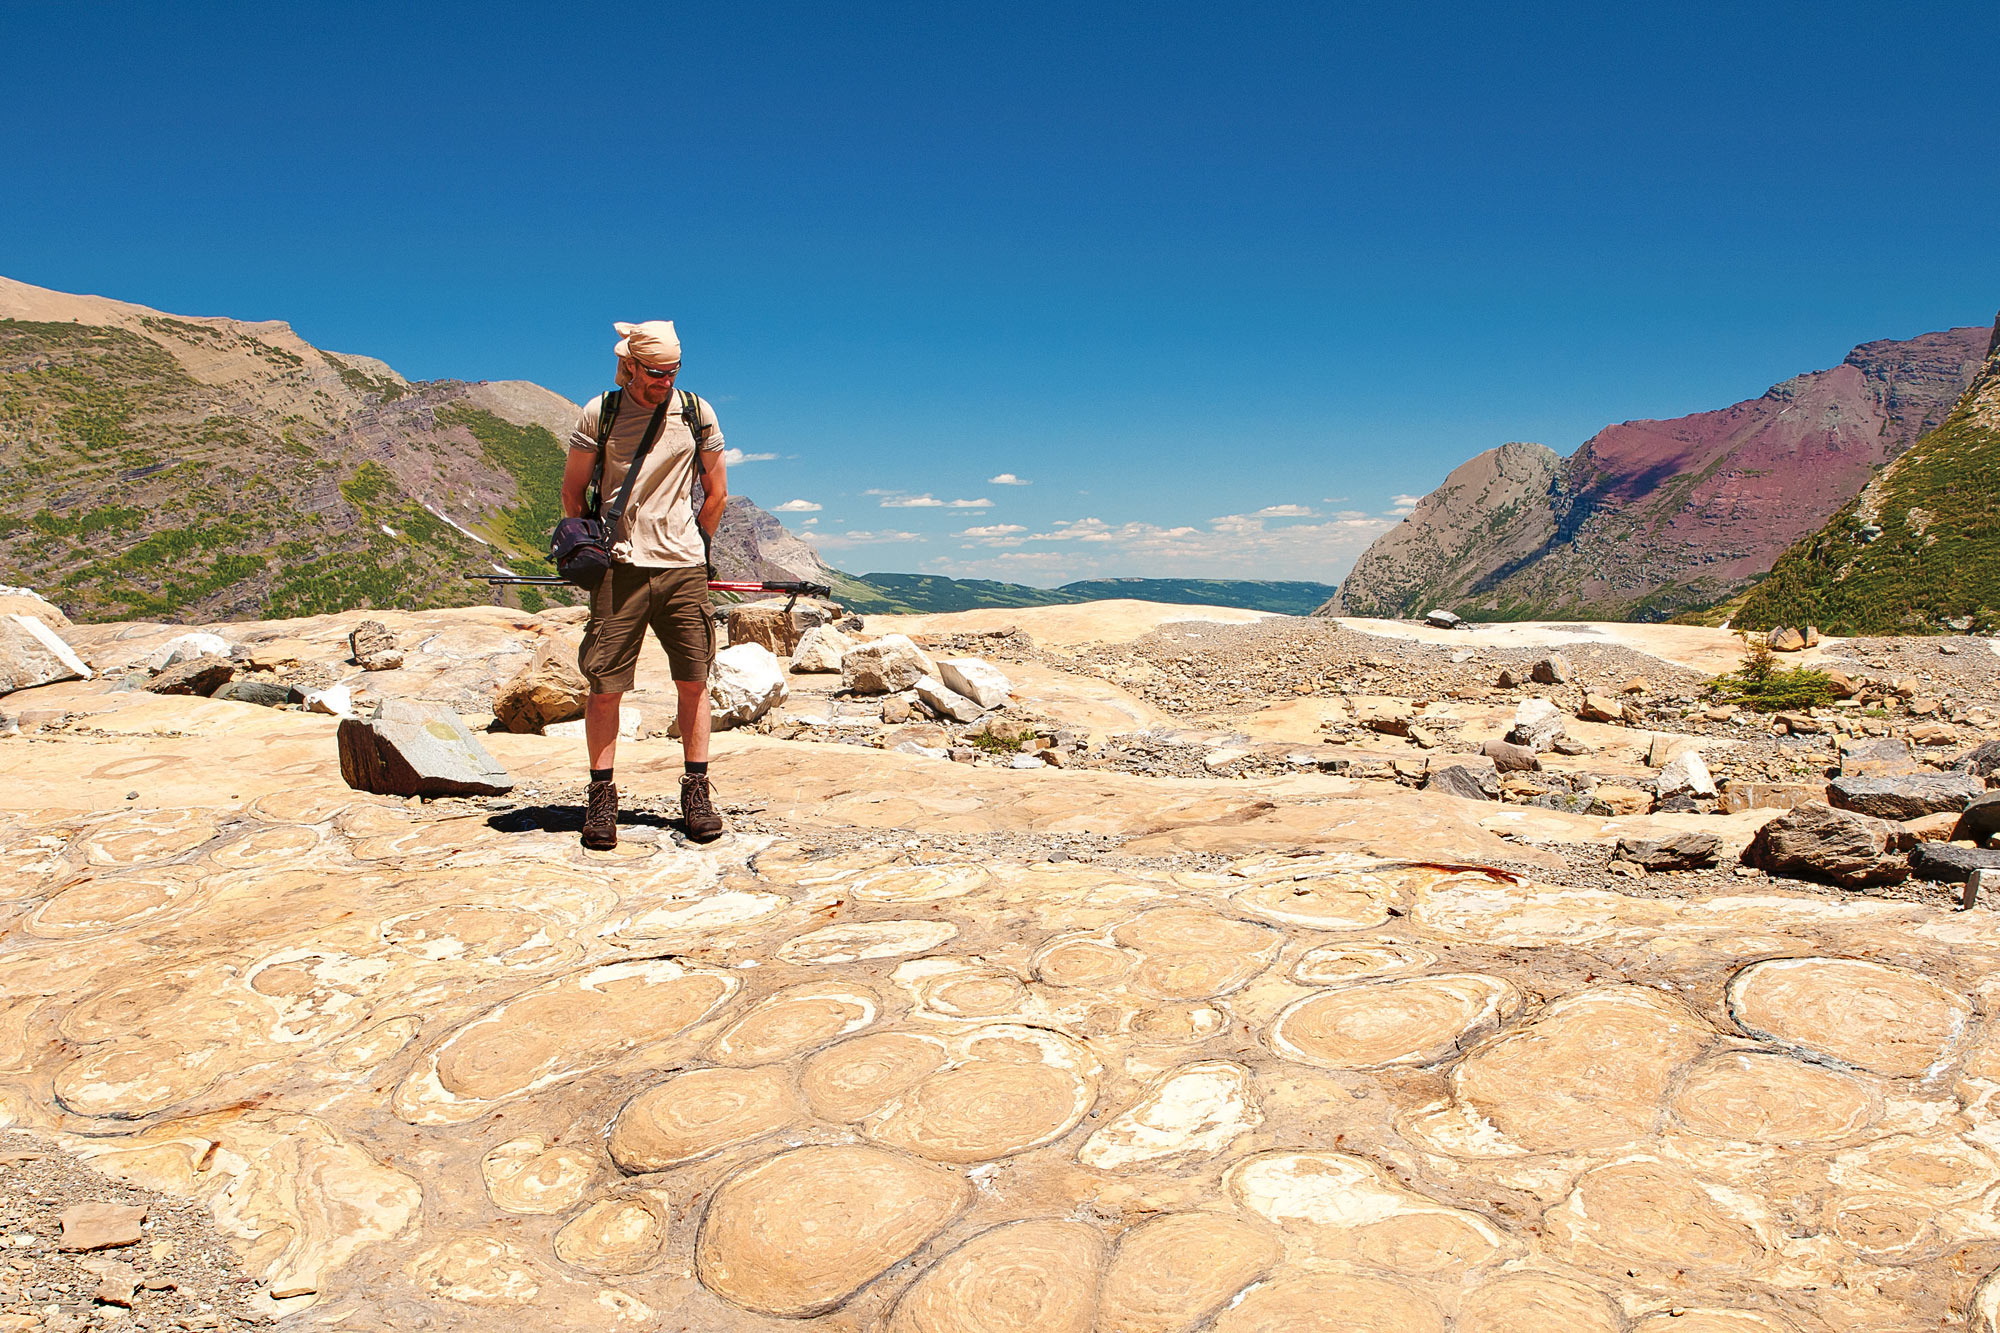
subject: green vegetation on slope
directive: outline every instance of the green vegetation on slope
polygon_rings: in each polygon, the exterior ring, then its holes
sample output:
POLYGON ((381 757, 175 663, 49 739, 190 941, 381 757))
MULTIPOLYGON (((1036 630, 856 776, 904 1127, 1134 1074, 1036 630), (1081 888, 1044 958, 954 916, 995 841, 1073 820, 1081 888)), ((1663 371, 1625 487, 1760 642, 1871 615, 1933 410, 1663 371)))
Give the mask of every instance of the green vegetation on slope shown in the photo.
POLYGON ((460 405, 438 410, 436 418, 441 426, 461 426, 475 436, 487 461, 516 480, 518 503, 497 513, 489 528, 522 573, 554 573, 545 558, 550 533, 561 518, 561 486, 568 450, 550 431, 538 425, 517 426, 481 409, 460 405))
POLYGON ((1196 579, 1121 578, 1074 581, 1057 589, 1077 600, 1101 600, 1123 598, 1163 603, 1222 606, 1302 616, 1310 614, 1336 593, 1335 585, 1304 581, 1222 580, 1196 579))
POLYGON ((1922 439, 1822 529, 1794 545, 1745 599, 1734 623, 1752 628, 1811 624, 1840 635, 1942 633, 1963 629, 1989 634, 2000 630, 2000 435, 1992 409, 1980 403, 2000 393, 2000 360, 1995 360, 1944 424, 1922 439), (1871 504, 1879 531, 1871 531, 1863 503, 1871 504))
POLYGON ((975 609, 1059 605, 1120 598, 1173 604, 1226 606, 1296 615, 1308 615, 1334 593, 1334 586, 1310 582, 1136 578, 1083 580, 1048 589, 992 580, 963 580, 919 574, 871 573, 858 577, 835 572, 832 581, 835 599, 857 614, 940 613, 975 609))

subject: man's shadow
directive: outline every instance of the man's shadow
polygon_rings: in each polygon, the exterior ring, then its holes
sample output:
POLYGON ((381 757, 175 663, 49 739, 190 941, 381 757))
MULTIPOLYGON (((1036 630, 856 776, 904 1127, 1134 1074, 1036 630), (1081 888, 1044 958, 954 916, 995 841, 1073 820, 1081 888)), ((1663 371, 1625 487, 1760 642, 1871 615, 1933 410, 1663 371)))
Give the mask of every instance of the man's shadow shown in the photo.
MULTIPOLYGON (((500 833, 522 833, 536 831, 581 834, 586 811, 582 805, 544 805, 519 807, 492 815, 486 821, 489 827, 500 833)), ((620 811, 618 822, 620 827, 648 826, 686 832, 681 820, 641 810, 620 811)))

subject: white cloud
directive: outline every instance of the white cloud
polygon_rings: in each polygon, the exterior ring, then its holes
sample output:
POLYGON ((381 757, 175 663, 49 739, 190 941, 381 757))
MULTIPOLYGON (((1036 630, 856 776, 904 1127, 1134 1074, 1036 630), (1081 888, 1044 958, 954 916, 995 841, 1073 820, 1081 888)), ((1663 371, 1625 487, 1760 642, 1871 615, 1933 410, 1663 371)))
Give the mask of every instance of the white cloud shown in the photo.
POLYGON ((1392 507, 1388 512, 1399 515, 1406 515, 1413 511, 1423 497, 1414 495, 1407 495, 1399 494, 1391 497, 1392 507))
POLYGON ((975 526, 963 530, 957 535, 976 540, 1002 538, 1026 532, 1028 528, 1015 524, 999 524, 997 525, 975 526))
POLYGON ((922 535, 912 532, 893 530, 857 530, 839 533, 804 533, 801 538, 819 549, 836 549, 857 546, 926 541, 922 535))
POLYGON ((1031 481, 1021 478, 1010 472, 1004 472, 988 479, 988 484, 996 485, 1023 486, 1032 485, 1031 481))
POLYGON ((801 521, 803 525, 808 526, 817 524, 820 520, 816 517, 809 517, 801 521))
POLYGON ((773 512, 784 513, 793 513, 816 512, 822 510, 823 506, 817 503, 802 499, 792 499, 777 506, 773 512))
POLYGON ((727 466, 735 466, 745 463, 776 460, 780 455, 773 453, 746 453, 734 447, 726 447, 723 452, 724 461, 727 466))
POLYGON ((1095 516, 1055 521, 1044 530, 1020 531, 1012 523, 969 528, 960 532, 962 556, 938 567, 958 577, 1030 577, 1052 583, 1096 576, 1223 577, 1335 582, 1376 537, 1396 525, 1397 517, 1351 511, 1301 522, 1288 513, 1268 515, 1281 521, 1271 523, 1262 512, 1219 516, 1202 527, 1135 522, 1112 524, 1095 516))
POLYGON ((990 499, 982 497, 973 499, 954 499, 949 502, 947 507, 959 509, 980 509, 993 507, 993 503, 990 499))
POLYGON ((913 496, 904 494, 888 494, 880 492, 869 492, 873 494, 884 494, 885 498, 880 500, 880 507, 889 508, 918 508, 945 507, 946 502, 927 494, 913 496))
POLYGON ((1317 517, 1316 512, 1307 506, 1296 504, 1282 504, 1265 507, 1256 511, 1250 517, 1261 518, 1304 518, 1317 517))

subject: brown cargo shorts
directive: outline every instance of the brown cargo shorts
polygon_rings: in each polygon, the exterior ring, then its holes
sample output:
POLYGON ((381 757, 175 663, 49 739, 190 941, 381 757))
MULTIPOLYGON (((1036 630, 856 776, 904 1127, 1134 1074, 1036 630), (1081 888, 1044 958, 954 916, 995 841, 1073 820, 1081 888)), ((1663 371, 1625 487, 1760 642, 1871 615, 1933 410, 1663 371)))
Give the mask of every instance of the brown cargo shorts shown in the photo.
POLYGON ((707 571, 703 568, 648 568, 614 564, 591 595, 589 618, 577 661, 592 693, 623 693, 633 688, 638 657, 649 626, 668 655, 672 678, 678 682, 706 681, 714 650, 713 625, 708 613, 707 571))

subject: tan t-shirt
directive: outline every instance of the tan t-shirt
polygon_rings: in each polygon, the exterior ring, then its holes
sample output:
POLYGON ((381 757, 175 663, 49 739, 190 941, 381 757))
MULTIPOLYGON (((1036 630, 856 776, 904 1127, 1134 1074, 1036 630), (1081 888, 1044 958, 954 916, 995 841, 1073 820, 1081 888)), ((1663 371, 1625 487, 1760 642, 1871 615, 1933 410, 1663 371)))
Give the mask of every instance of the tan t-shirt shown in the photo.
MULTIPOLYGON (((615 549, 613 555, 634 566, 658 568, 700 567, 706 559, 692 498, 699 481, 694 440, 682 416, 682 394, 673 390, 659 436, 646 457, 621 522, 611 535, 614 543, 626 543, 630 549, 615 549)), ((606 462, 599 492, 607 510, 620 489, 654 412, 627 396, 619 409, 606 450, 606 462)), ((568 445, 573 450, 596 453, 602 394, 586 404, 568 445)), ((725 442, 710 403, 701 399, 698 414, 704 451, 722 451, 725 442)))

